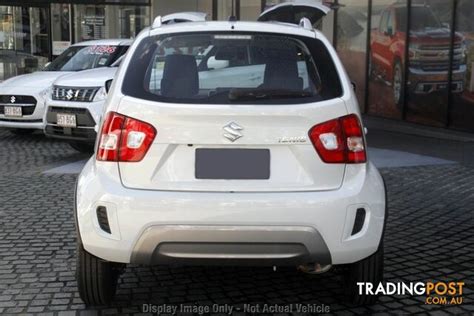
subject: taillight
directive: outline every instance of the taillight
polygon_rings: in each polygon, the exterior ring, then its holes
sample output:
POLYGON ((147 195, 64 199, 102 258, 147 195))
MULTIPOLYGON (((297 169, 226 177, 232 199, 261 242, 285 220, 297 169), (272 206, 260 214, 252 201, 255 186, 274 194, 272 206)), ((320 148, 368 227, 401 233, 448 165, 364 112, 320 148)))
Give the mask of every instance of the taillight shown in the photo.
POLYGON ((309 132, 309 136, 322 161, 329 163, 366 163, 366 150, 364 140, 362 127, 358 118, 355 114, 351 114, 316 125, 309 132))
POLYGON ((156 135, 156 129, 151 125, 142 121, 138 120, 113 112, 108 112, 104 121, 99 139, 99 143, 97 153, 97 160, 103 161, 137 162, 142 160, 150 147, 156 135))

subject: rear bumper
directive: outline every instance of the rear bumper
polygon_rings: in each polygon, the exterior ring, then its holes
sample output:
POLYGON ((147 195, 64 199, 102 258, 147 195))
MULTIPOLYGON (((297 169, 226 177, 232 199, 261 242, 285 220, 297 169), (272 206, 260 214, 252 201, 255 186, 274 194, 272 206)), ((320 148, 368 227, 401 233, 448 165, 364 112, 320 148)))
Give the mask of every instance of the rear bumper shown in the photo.
POLYGON ((385 191, 382 178, 373 165, 369 164, 364 167, 350 165, 346 167, 346 179, 339 190, 314 192, 248 193, 152 191, 129 189, 121 185, 117 164, 101 163, 90 160, 79 176, 76 197, 76 206, 78 229, 82 244, 89 253, 108 261, 128 263, 175 263, 207 264, 225 261, 230 264, 294 265, 312 262, 339 264, 352 263, 368 257, 377 250, 383 232, 385 213, 385 191), (106 208, 108 226, 111 233, 107 233, 101 226, 97 214, 98 206, 106 208), (353 233, 358 209, 365 209, 365 219, 359 231, 353 233))
POLYGON ((324 264, 331 264, 331 259, 329 251, 322 237, 314 228, 296 226, 292 227, 252 226, 210 226, 188 225, 165 225, 149 227, 143 232, 133 249, 131 262, 143 264, 164 264, 184 262, 184 263, 209 264, 223 264, 232 259, 232 264, 273 265, 296 265, 303 262, 318 262, 324 264))
POLYGON ((29 120, 23 119, 25 120, 20 120, 8 119, 1 117, 0 120, 0 127, 4 128, 23 129, 41 129, 41 131, 44 127, 44 124, 42 119, 35 119, 29 120))

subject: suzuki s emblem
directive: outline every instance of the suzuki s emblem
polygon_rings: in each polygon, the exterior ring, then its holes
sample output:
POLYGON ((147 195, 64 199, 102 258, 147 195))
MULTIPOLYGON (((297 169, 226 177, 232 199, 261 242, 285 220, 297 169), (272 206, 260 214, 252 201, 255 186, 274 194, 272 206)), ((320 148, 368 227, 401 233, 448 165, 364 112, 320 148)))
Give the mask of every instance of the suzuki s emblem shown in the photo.
POLYGON ((225 132, 223 135, 223 136, 232 142, 236 142, 235 141, 244 136, 239 132, 244 129, 236 123, 234 122, 232 122, 223 127, 223 128, 225 132))
POLYGON ((73 95, 74 95, 74 91, 71 89, 69 89, 66 93, 66 97, 68 100, 72 99, 73 95))
POLYGON ((11 96, 10 101, 11 103, 15 103, 16 101, 16 97, 15 96, 11 96))

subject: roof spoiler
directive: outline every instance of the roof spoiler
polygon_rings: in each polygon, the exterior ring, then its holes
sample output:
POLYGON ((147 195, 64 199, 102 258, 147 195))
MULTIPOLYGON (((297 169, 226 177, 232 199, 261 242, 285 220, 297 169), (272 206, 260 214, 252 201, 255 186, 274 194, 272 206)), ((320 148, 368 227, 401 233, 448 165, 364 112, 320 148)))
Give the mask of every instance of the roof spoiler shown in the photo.
POLYGON ((207 20, 207 13, 201 12, 179 12, 162 16, 164 17, 158 16, 156 17, 152 25, 152 28, 158 28, 165 24, 170 24, 186 22, 203 22, 207 20))

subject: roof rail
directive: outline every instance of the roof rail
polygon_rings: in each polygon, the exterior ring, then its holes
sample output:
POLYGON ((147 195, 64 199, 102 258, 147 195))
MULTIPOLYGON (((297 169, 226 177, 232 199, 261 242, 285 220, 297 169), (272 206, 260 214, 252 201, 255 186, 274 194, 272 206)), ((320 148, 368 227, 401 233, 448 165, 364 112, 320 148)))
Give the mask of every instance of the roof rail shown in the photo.
POLYGON ((311 22, 308 18, 304 17, 300 19, 299 26, 307 30, 313 30, 313 27, 311 22))

